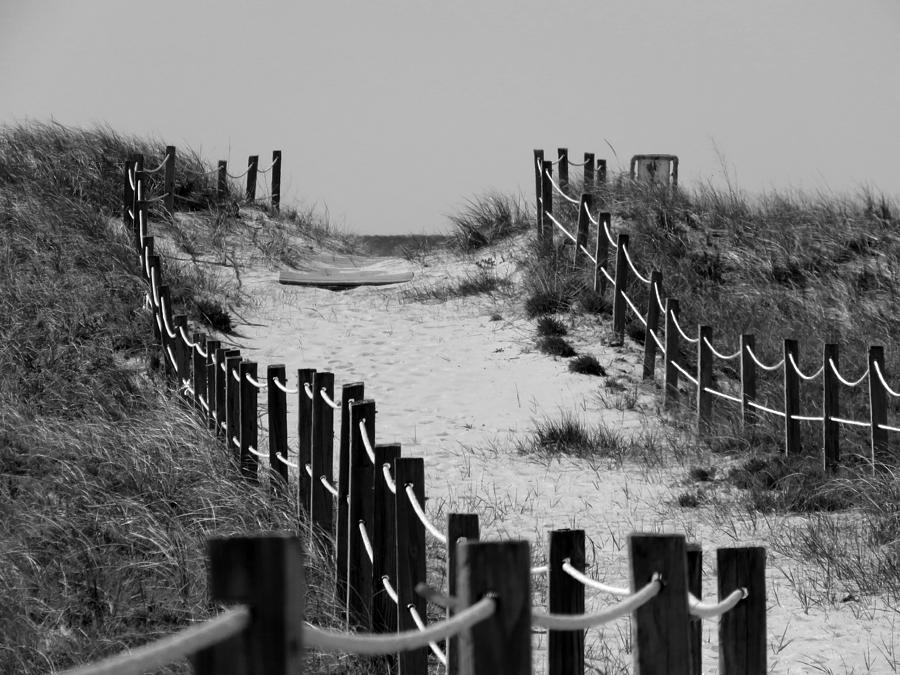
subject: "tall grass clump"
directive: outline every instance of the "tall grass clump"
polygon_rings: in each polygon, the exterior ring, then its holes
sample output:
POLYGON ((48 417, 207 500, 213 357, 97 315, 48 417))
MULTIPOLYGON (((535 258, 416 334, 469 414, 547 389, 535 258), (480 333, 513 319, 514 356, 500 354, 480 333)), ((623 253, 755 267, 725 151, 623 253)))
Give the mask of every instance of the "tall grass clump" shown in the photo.
MULTIPOLYGON (((131 152, 143 152, 149 165, 162 162, 163 144, 122 136, 108 129, 80 130, 53 124, 27 123, 0 128, 0 364, 0 614, 4 647, 0 652, 0 672, 31 673, 55 671, 152 640, 215 613, 206 589, 206 537, 274 530, 296 531, 300 527, 295 503, 273 503, 262 491, 240 480, 228 454, 179 402, 154 371, 157 353, 132 239, 121 223, 123 160, 131 152)), ((202 307, 203 293, 213 293, 219 285, 202 268, 162 262, 178 311, 192 301, 202 307)), ((332 623, 331 590, 325 562, 312 550, 308 557, 310 615, 325 624, 332 623)), ((313 671, 332 667, 310 654, 313 671)), ((189 198, 204 201, 204 191, 188 190, 189 198)), ((166 672, 187 672, 187 664, 176 664, 166 672)))
POLYGON ((464 252, 470 252, 492 244, 500 240, 527 230, 532 219, 521 199, 497 192, 491 192, 470 199, 459 212, 448 217, 454 227, 453 234, 457 247, 464 252))

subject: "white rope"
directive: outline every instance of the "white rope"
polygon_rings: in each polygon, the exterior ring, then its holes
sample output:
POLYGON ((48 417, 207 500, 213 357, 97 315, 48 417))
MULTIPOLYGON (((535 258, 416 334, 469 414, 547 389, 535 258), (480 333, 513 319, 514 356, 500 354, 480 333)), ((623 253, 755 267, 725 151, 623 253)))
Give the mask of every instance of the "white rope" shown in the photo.
POLYGON ((566 200, 573 204, 578 204, 579 200, 574 199, 565 194, 565 193, 557 184, 553 179, 549 171, 544 171, 545 175, 549 180, 554 189, 566 200))
POLYGON ((208 351, 205 351, 202 346, 198 343, 195 343, 195 348, 198 354, 200 354, 204 359, 209 357, 208 351))
POLYGON ((396 494, 396 484, 391 475, 390 466, 388 463, 384 463, 382 467, 382 473, 386 484, 388 488, 391 493, 396 494))
POLYGON ((236 436, 232 436, 231 440, 234 445, 239 448, 241 447, 241 443, 240 442, 236 436))
POLYGON ((220 368, 221 372, 226 373, 227 373, 226 360, 224 357, 220 363, 220 368))
POLYGON ((854 387, 858 385, 868 376, 869 372, 868 366, 858 379, 854 381, 849 381, 842 376, 838 370, 832 358, 828 358, 828 363, 838 380, 843 384, 849 387, 854 387))
POLYGON ((824 363, 816 372, 811 375, 807 375, 802 372, 794 359, 793 354, 789 353, 788 358, 790 364, 797 375, 802 379, 808 381, 814 380, 824 372, 824 363))
POLYGON ((659 289, 659 284, 654 284, 653 286, 657 303, 659 307, 661 313, 665 314, 666 310, 666 306, 661 297, 659 289))
POLYGON ((724 614, 733 608, 741 601, 749 596, 749 592, 746 588, 742 587, 734 591, 717 603, 704 603, 689 593, 688 602, 689 613, 694 616, 704 619, 716 618, 724 614))
POLYGON ((250 384, 254 386, 258 389, 262 389, 266 387, 266 383, 262 383, 257 379, 253 377, 248 373, 245 373, 245 378, 250 384))
POLYGON ((566 230, 566 229, 550 212, 544 211, 544 215, 550 218, 551 221, 569 238, 574 242, 577 243, 576 237, 566 230))
POLYGON ((446 545, 447 543, 447 537, 429 521, 421 505, 418 501, 415 495, 412 484, 407 484, 405 490, 412 508, 418 517, 420 521, 437 540, 446 545))
POLYGON ((623 290, 622 295, 627 304, 628 304, 635 315, 646 328, 647 322, 638 309, 631 300, 623 290))
MULTIPOLYGON (((407 608, 417 627, 420 631, 425 630, 425 625, 417 610, 413 604, 409 604, 407 608)), ((442 665, 447 666, 447 658, 443 651, 439 648, 437 644, 433 642, 429 642, 429 646, 430 648, 442 665)))
POLYGON ((489 617, 495 612, 496 602, 493 597, 488 596, 471 606, 459 612, 450 619, 429 625, 423 632, 417 629, 393 634, 356 634, 325 631, 308 624, 304 627, 303 640, 305 647, 327 651, 337 651, 362 655, 377 655, 404 652, 424 647, 429 643, 447 639, 456 635, 489 617))
POLYGON ((142 248, 143 252, 142 259, 146 277, 151 277, 151 272, 149 258, 149 249, 147 246, 143 246, 142 248))
MULTIPOLYGON (((154 303, 155 307, 159 308, 161 306, 161 302, 160 297, 158 292, 157 277, 157 272, 156 268, 152 268, 151 273, 151 284, 154 303)), ((149 257, 148 260, 149 263, 149 257)))
POLYGON ((775 364, 771 366, 768 366, 762 363, 757 357, 749 345, 746 348, 747 352, 756 365, 766 371, 772 371, 776 370, 780 368, 784 365, 784 360, 783 358, 775 364))
POLYGON ((374 466, 375 460, 375 454, 368 436, 365 425, 366 421, 364 417, 359 423, 358 427, 359 429, 361 438, 365 449, 370 459, 374 466))
POLYGON ((604 266, 599 267, 599 268, 602 273, 610 283, 614 285, 615 283, 615 279, 611 276, 610 275, 604 266))
MULTIPOLYGON (((135 168, 128 167, 127 171, 126 171, 131 190, 135 191, 136 188, 134 180, 134 176, 137 169, 137 164, 135 164, 135 168)), ((129 209, 129 214, 133 220, 133 215, 129 209)))
POLYGON ((324 488, 336 498, 339 496, 337 488, 330 483, 327 479, 323 473, 319 479, 324 488))
POLYGON ((568 631, 583 630, 610 622, 633 612, 648 602, 660 592, 662 585, 659 574, 654 574, 653 579, 641 589, 627 598, 603 611, 591 614, 571 615, 550 614, 540 610, 533 610, 531 624, 551 630, 564 630, 568 631))
POLYGON ((614 586, 603 583, 588 577, 572 566, 570 557, 563 560, 562 568, 567 574, 587 587, 617 596, 624 597, 630 594, 630 589, 627 588, 614 586))
POLYGON ((882 424, 877 424, 878 428, 883 430, 896 432, 900 432, 900 427, 898 427, 882 424))
POLYGON ((298 389, 291 389, 286 387, 286 383, 283 383, 276 378, 272 378, 274 383, 278 389, 287 394, 294 394, 298 393, 298 389))
POLYGON ((681 327, 678 321, 676 312, 671 313, 672 320, 677 330, 680 334, 687 342, 692 343, 699 343, 699 338, 694 338, 687 335, 681 327))
POLYGON ((704 391, 706 392, 722 398, 728 400, 738 403, 742 403, 742 399, 713 389, 708 387, 704 387, 704 391))
POLYGON ((241 633, 250 625, 251 613, 247 607, 240 606, 225 611, 214 618, 153 642, 104 659, 100 661, 63 671, 63 675, 140 675, 147 672, 154 672, 165 666, 178 662, 186 657, 213 646, 241 633))
POLYGON ((170 346, 166 345, 166 352, 176 373, 179 373, 179 369, 175 359, 172 353, 170 346))
POLYGON ((759 404, 754 401, 747 401, 747 404, 752 407, 763 411, 772 414, 785 418, 785 413, 782 411, 775 410, 759 404))
POLYGON ((304 383, 304 389, 307 396, 310 400, 314 400, 314 396, 311 387, 309 383, 304 383))
MULTIPOLYGON (((220 429, 224 429, 223 430, 227 429, 227 424, 224 422, 220 422, 219 425, 220 429)), ((218 418, 218 412, 217 414, 217 420, 218 418)))
POLYGON ((331 408, 335 409, 339 409, 340 405, 335 402, 332 398, 328 396, 324 387, 320 388, 320 396, 331 408))
POLYGON ((791 419, 793 420, 802 421, 821 422, 825 421, 823 416, 811 416, 795 415, 791 415, 791 419))
POLYGON ((589 252, 585 246, 579 244, 579 249, 596 265, 597 261, 595 257, 589 252))
POLYGON ((235 382, 240 383, 240 381, 239 368, 234 368, 232 371, 232 377, 235 382))
POLYGON ((637 278, 645 284, 651 284, 651 279, 640 274, 635 265, 626 246, 622 248, 627 262, 632 271, 637 278))
POLYGON ((192 349, 198 346, 199 344, 198 342, 194 342, 189 339, 185 330, 184 326, 178 326, 178 331, 179 331, 184 342, 188 347, 192 349))
POLYGON ((725 360, 730 360, 740 356, 741 352, 740 348, 737 352, 729 355, 726 355, 717 351, 705 335, 702 339, 703 339, 704 343, 713 355, 720 359, 725 360))
POLYGON ((694 385, 698 385, 698 380, 679 365, 676 361, 672 360, 671 363, 684 377, 694 385))
POLYGON ((365 523, 363 520, 359 520, 358 525, 359 532, 370 563, 374 563, 374 554, 372 545, 366 529, 365 523))
POLYGON ((876 374, 886 392, 895 397, 900 397, 900 392, 894 391, 888 384, 882 372, 878 361, 873 361, 874 365, 876 374))
POLYGON ((153 169, 145 169, 142 171, 146 174, 151 174, 156 173, 161 170, 165 167, 168 160, 171 156, 171 153, 167 153, 165 157, 160 165, 153 169))
POLYGON ((165 328, 167 334, 170 339, 174 339, 177 334, 171 327, 168 322, 167 310, 168 308, 164 297, 159 300, 161 300, 161 310, 163 321, 165 328))
POLYGON ((310 479, 312 476, 313 475, 311 465, 308 463, 304 463, 304 468, 310 479))
POLYGON ((261 169, 257 168, 257 172, 262 174, 266 173, 272 169, 279 159, 276 157, 270 164, 266 169, 261 169))
POLYGON ((284 457, 281 453, 276 453, 276 458, 280 461, 285 465, 291 468, 295 469, 299 469, 299 465, 290 461, 284 457))
POLYGON ((540 575, 545 574, 549 572, 549 565, 542 565, 533 567, 532 567, 530 571, 531 575, 540 575))
POLYGON ((584 210, 588 217, 588 218, 592 224, 599 226, 600 223, 599 220, 594 219, 590 212, 587 202, 585 202, 584 205, 584 210))
POLYGON ((831 421, 843 424, 861 427, 871 427, 871 422, 864 422, 837 417, 832 416, 828 419, 831 421))
POLYGON ((248 446, 248 452, 249 452, 253 455, 259 458, 263 458, 265 454, 258 452, 256 448, 252 446, 248 446))
POLYGON ((649 332, 651 336, 655 342, 659 350, 663 356, 667 353, 663 344, 656 334, 654 330, 650 329, 649 332))
POLYGON ((237 175, 233 175, 229 173, 228 174, 226 170, 226 175, 231 178, 234 179, 238 179, 243 177, 246 176, 249 171, 252 167, 253 166, 251 163, 243 173, 237 175))
POLYGON ((389 579, 389 575, 382 575, 382 584, 386 592, 391 599, 395 604, 398 604, 398 596, 396 591, 393 587, 389 579))
POLYGON ((210 409, 208 404, 203 394, 199 395, 198 399, 201 405, 204 409, 205 411, 209 412, 210 409))
POLYGON ((195 391, 188 380, 184 379, 182 382, 182 388, 185 392, 191 396, 195 395, 195 391))

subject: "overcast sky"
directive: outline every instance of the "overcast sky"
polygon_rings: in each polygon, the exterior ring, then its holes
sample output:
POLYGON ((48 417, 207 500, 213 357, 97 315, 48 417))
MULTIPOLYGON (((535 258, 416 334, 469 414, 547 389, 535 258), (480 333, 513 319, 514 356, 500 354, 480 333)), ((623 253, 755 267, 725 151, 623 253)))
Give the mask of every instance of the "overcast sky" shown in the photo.
POLYGON ((138 3, 115 0, 0 0, 0 121, 53 118, 69 126, 107 122, 119 131, 153 136, 177 146, 192 146, 210 160, 227 159, 233 174, 242 171, 248 154, 260 154, 263 164, 275 148, 284 150, 284 200, 328 211, 334 223, 360 233, 434 232, 448 228, 446 217, 470 197, 494 188, 532 198, 531 149, 567 146, 575 157, 592 150, 615 170, 636 153, 677 153, 683 183, 723 182, 722 158, 735 183, 751 192, 770 188, 851 191, 866 183, 895 196, 900 190, 900 2, 816 0, 565 2, 545 0, 300 2, 160 0, 138 3))

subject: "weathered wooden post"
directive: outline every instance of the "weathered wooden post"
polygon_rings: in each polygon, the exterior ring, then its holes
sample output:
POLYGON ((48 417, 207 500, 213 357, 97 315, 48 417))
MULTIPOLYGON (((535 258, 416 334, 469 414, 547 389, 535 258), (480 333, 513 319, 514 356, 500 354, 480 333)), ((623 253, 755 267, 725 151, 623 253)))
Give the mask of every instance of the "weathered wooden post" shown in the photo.
MULTIPOLYGON (((551 531, 549 547, 549 564, 548 611, 553 614, 583 614, 585 610, 585 590, 583 584, 569 575, 563 568, 565 561, 582 574, 585 570, 585 535, 584 530, 563 529, 551 531)), ((550 630, 548 646, 548 675, 576 675, 584 673, 585 664, 584 651, 585 631, 558 631, 550 630)))
POLYGON ((246 630, 229 640, 199 652, 191 658, 195 674, 200 675, 215 675, 234 672, 263 673, 274 675, 294 675, 303 673, 302 631, 306 590, 301 542, 297 538, 284 535, 220 538, 209 540, 210 594, 216 603, 238 603, 250 606, 252 620, 246 630))
POLYGON ((207 374, 206 363, 206 359, 200 351, 206 347, 206 333, 194 332, 192 336, 192 342, 197 346, 189 348, 190 352, 190 358, 192 362, 192 387, 194 391, 193 400, 194 407, 203 418, 206 419, 206 412, 203 405, 206 397, 206 378, 207 374))
POLYGON ((216 407, 216 373, 218 369, 217 352, 221 349, 221 345, 220 341, 207 339, 206 346, 207 355, 206 358, 206 387, 205 394, 207 406, 207 429, 215 431, 217 424, 216 407))
POLYGON ((823 469, 827 472, 835 472, 840 464, 839 425, 833 418, 840 416, 840 384, 834 372, 830 366, 829 360, 833 360, 835 367, 839 367, 839 344, 830 343, 824 345, 823 352, 823 469))
POLYGON ((766 647, 766 585, 765 576, 766 550, 761 547, 727 548, 717 550, 717 562, 718 594, 721 601, 736 589, 746 588, 749 594, 733 608, 719 618, 719 672, 725 675, 762 675, 768 673, 766 647))
POLYGON ((311 533, 312 531, 311 505, 312 483, 312 419, 313 409, 312 386, 316 371, 315 369, 298 369, 298 485, 298 504, 305 512, 304 517, 308 519, 311 533))
POLYGON ((174 358, 174 353, 171 336, 169 335, 170 311, 169 287, 165 283, 157 286, 160 303, 159 314, 161 321, 160 345, 162 353, 162 359, 164 363, 164 371, 167 379, 172 379, 174 372, 173 360, 174 358))
POLYGON ((288 466, 277 457, 287 458, 288 449, 287 430, 287 393, 277 385, 276 381, 281 383, 287 389, 286 369, 283 364, 272 364, 267 367, 267 399, 268 421, 270 488, 275 496, 285 496, 288 484, 288 466))
POLYGON ((176 357, 177 371, 176 386, 181 393, 183 398, 188 398, 189 394, 185 387, 191 383, 191 373, 190 369, 191 361, 189 357, 188 347, 185 341, 188 326, 187 317, 184 315, 175 315, 173 318, 173 327, 176 335, 173 341, 175 359, 176 357))
POLYGON ((617 236, 616 267, 613 307, 613 337, 610 344, 617 345, 624 345, 625 320, 626 304, 624 295, 627 287, 629 272, 628 263, 626 257, 626 250, 629 240, 629 235, 620 232, 617 236))
POLYGON ((868 352, 869 380, 870 412, 870 434, 871 456, 872 465, 874 470, 877 457, 882 456, 888 450, 888 431, 881 426, 887 424, 887 392, 881 378, 887 379, 883 346, 870 346, 868 352))
POLYGON ((271 205, 274 211, 280 211, 281 168, 282 151, 274 149, 273 154, 272 174, 271 197, 271 205))
POLYGON ((390 472, 395 460, 401 456, 401 446, 397 444, 378 444, 374 446, 375 460, 373 471, 373 504, 370 535, 374 552, 372 569, 373 603, 371 610, 373 621, 373 631, 379 633, 395 632, 397 630, 398 610, 397 606, 389 596, 382 582, 385 577, 392 586, 396 581, 396 494, 392 492, 385 476, 385 471, 390 472))
POLYGON ((489 594, 497 597, 495 614, 459 634, 459 645, 461 661, 461 672, 467 675, 519 675, 532 672, 531 627, 531 590, 529 545, 527 541, 482 542, 460 541, 457 573, 459 596, 462 606, 471 606, 489 594))
POLYGON ((568 148, 558 148, 559 185, 560 189, 564 194, 568 194, 569 180, 569 175, 568 148))
POLYGON ((633 534, 628 537, 631 563, 631 591, 635 592, 651 581, 656 573, 662 575, 660 593, 633 613, 632 633, 634 649, 634 672, 646 675, 658 673, 672 675, 689 675, 691 671, 689 639, 690 617, 688 613, 687 592, 686 553, 684 537, 680 535, 659 535, 633 534))
MULTIPOLYGON (((471 514, 449 513, 448 518, 447 534, 448 538, 447 572, 448 586, 448 594, 452 597, 458 597, 458 579, 457 575, 459 551, 458 544, 462 541, 478 541, 480 537, 479 519, 477 514, 471 514)), ((460 675, 459 636, 453 636, 447 642, 447 675, 460 675)), ((450 606, 447 610, 447 619, 451 618, 455 613, 455 609, 450 606)))
POLYGON ((751 334, 742 334, 740 338, 740 345, 741 353, 740 360, 741 372, 742 426, 745 431, 758 420, 755 409, 749 403, 756 400, 756 365, 750 353, 755 347, 755 337, 751 334))
POLYGON ((257 364, 253 362, 243 361, 239 364, 238 374, 240 379, 239 396, 240 400, 239 447, 239 464, 241 475, 246 479, 254 483, 258 483, 258 460, 254 452, 259 452, 258 443, 258 389, 250 380, 257 381, 257 364))
MULTIPOLYGON (((412 604, 424 619, 426 613, 425 600, 414 591, 416 584, 426 581, 426 553, 425 528, 411 506, 406 490, 406 485, 411 485, 415 497, 423 506, 425 502, 424 487, 424 460, 420 458, 397 458, 394 463, 394 476, 396 487, 396 542, 398 613, 398 631, 415 630, 417 627, 408 609, 412 604)), ((399 657, 400 673, 423 674, 427 673, 427 653, 425 647, 401 653, 399 657)))
MULTIPOLYGON (((687 579, 688 591, 699 600, 702 598, 702 550, 699 544, 687 544, 686 549, 687 579)), ((689 631, 689 636, 691 659, 691 675, 702 675, 702 624, 699 617, 692 616, 689 631)))
POLYGON ((246 195, 246 200, 251 203, 255 201, 256 195, 257 175, 259 158, 256 154, 249 157, 249 164, 247 172, 246 195))
POLYGON ((223 438, 227 432, 227 417, 228 413, 227 384, 229 377, 227 369, 227 359, 233 357, 239 357, 240 351, 235 349, 221 348, 217 353, 217 359, 215 383, 216 387, 216 435, 223 438))
POLYGON ((223 160, 218 160, 217 185, 217 197, 221 199, 228 194, 227 175, 227 162, 223 160))
POLYGON ((597 239, 595 253, 596 264, 595 265, 593 290, 601 294, 605 294, 607 282, 606 276, 602 270, 606 270, 608 263, 608 254, 609 240, 607 236, 607 232, 611 221, 611 214, 607 212, 603 212, 599 214, 599 221, 597 239))
POLYGON ((680 351, 679 335, 675 323, 678 310, 678 300, 673 298, 666 298, 665 339, 664 400, 664 407, 668 408, 672 407, 679 397, 678 386, 678 371, 673 364, 678 359, 680 351))
POLYGON ((595 190, 595 160, 594 153, 584 152, 583 187, 583 192, 587 192, 593 194, 595 190))
POLYGON ((542 251, 546 253, 552 250, 554 234, 552 223, 546 214, 553 214, 553 198, 551 178, 552 176, 552 162, 548 161, 544 161, 542 169, 541 208, 542 206, 542 251))
POLYGON ((574 248, 574 253, 573 264, 577 267, 587 248, 589 228, 590 223, 589 218, 589 213, 593 206, 593 195, 586 192, 582 192, 580 200, 577 225, 576 244, 574 248))
POLYGON ((225 360, 226 370, 224 374, 225 396, 225 422, 226 426, 225 433, 225 443, 230 455, 234 458, 236 466, 240 467, 240 450, 239 446, 240 430, 240 392, 239 367, 242 357, 238 354, 233 356, 228 356, 225 360))
MULTIPOLYGON (((697 377, 698 383, 696 388, 697 398, 697 428, 700 433, 708 432, 712 421, 712 400, 713 396, 709 391, 713 384, 713 354, 710 346, 712 338, 712 327, 700 325, 698 329, 697 356, 697 377)), ((651 303, 656 301, 651 298, 651 303)))
POLYGON ((658 347, 657 343, 660 312, 658 298, 662 298, 662 275, 660 271, 652 270, 650 278, 651 279, 648 302, 646 333, 644 345, 643 371, 642 376, 644 380, 652 380, 655 375, 655 366, 658 347))
POLYGON ((800 421, 795 418, 799 413, 799 387, 800 379, 790 362, 792 356, 795 363, 799 362, 798 343, 795 339, 784 339, 783 360, 784 408, 785 424, 784 428, 785 440, 785 455, 797 455, 800 450, 800 421))
POLYGON ((349 526, 349 507, 348 500, 350 481, 350 443, 351 435, 350 412, 350 403, 364 400, 364 384, 361 382, 345 383, 342 387, 341 413, 340 420, 338 491, 337 507, 336 546, 336 597, 341 607, 347 607, 348 538, 352 532, 349 526))
POLYGON ((311 519, 314 525, 329 537, 334 536, 334 498, 322 482, 323 478, 329 484, 333 484, 334 411, 328 401, 333 401, 334 391, 334 373, 318 371, 314 375, 311 387, 313 394, 312 411, 311 494, 311 519))
POLYGON ((176 150, 176 146, 166 146, 166 152, 164 182, 164 191, 166 196, 164 202, 165 207, 170 214, 174 213, 175 209, 175 176, 176 150))
POLYGON ((364 546, 359 528, 360 521, 368 528, 372 525, 374 468, 365 447, 365 439, 374 446, 375 440, 375 402, 371 400, 361 400, 350 405, 350 475, 348 517, 348 542, 347 597, 348 619, 350 625, 369 630, 373 627, 371 614, 373 587, 373 571, 372 562, 364 546))
POLYGON ((536 211, 536 227, 537 241, 543 242, 543 225, 544 221, 542 203, 542 198, 543 182, 542 173, 544 162, 544 153, 542 149, 533 149, 534 160, 533 169, 535 177, 536 211))

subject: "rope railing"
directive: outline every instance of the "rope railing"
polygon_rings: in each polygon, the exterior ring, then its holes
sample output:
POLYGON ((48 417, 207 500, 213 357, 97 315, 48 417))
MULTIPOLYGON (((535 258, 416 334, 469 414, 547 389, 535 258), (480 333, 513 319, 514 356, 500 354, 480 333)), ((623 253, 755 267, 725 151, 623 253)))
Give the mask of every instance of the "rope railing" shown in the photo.
POLYGON ((656 334, 656 333, 653 329, 649 329, 649 333, 652 338, 656 344, 658 349, 663 356, 667 355, 666 354, 666 350, 664 344, 656 334))
POLYGON ((396 494, 396 485, 391 474, 391 469, 389 463, 384 463, 382 466, 382 473, 385 482, 389 490, 392 494, 396 494))
POLYGON ((339 498, 339 492, 336 486, 329 482, 326 476, 324 474, 319 477, 319 481, 330 494, 335 498, 339 498))
POLYGON ((335 651, 369 656, 390 654, 409 651, 425 647, 431 642, 438 642, 459 634, 493 615, 496 610, 497 603, 493 596, 488 596, 469 607, 460 611, 451 618, 428 626, 424 631, 418 629, 390 634, 357 634, 326 631, 307 624, 304 631, 304 642, 306 647, 328 652, 335 651))
POLYGON ((698 383, 697 378, 692 375, 673 359, 670 362, 674 368, 675 368, 690 382, 697 387, 698 383))
POLYGON ((538 565, 540 566, 535 566, 530 569, 530 575, 541 575, 549 573, 549 565, 538 565))
POLYGON ((647 325, 647 321, 633 302, 627 294, 623 290, 622 297, 633 312, 638 320, 646 327, 647 325))
POLYGON ((817 422, 821 422, 825 421, 825 416, 807 416, 796 414, 792 414, 791 417, 792 420, 802 421, 817 422))
POLYGON ((688 335, 682 328, 678 320, 677 315, 674 311, 671 315, 673 323, 676 329, 679 333, 683 339, 692 344, 695 344, 699 342, 699 337, 692 337, 688 335))
POLYGON ((827 362, 835 376, 843 385, 850 387, 855 387, 862 383, 869 375, 869 369, 867 368, 857 380, 849 380, 843 376, 842 376, 832 358, 828 358, 827 362))
POLYGON ((267 385, 265 382, 261 382, 257 379, 252 376, 248 373, 245 373, 245 378, 247 382, 258 389, 263 389, 267 387, 267 385))
POLYGON ((299 464, 292 462, 285 457, 282 453, 278 452, 275 456, 281 463, 290 468, 297 470, 299 470, 299 464))
MULTIPOLYGON (((420 631, 424 631, 426 627, 414 604, 410 603, 407 608, 417 627, 420 631)), ((429 642, 429 647, 441 664, 446 667, 447 665, 447 659, 446 655, 435 642, 429 642)))
POLYGON ((858 421, 850 419, 835 416, 831 416, 828 418, 832 421, 842 424, 853 426, 862 427, 866 428, 871 427, 871 423, 869 422, 858 421))
POLYGON ((310 385, 307 381, 303 386, 305 392, 308 399, 313 400, 314 400, 314 395, 310 385))
POLYGON ((724 354, 715 349, 715 348, 709 340, 709 339, 704 336, 703 341, 706 346, 714 356, 720 359, 725 360, 731 360, 740 356, 741 354, 741 349, 739 349, 735 352, 731 354, 724 354))
POLYGON ((604 232, 607 239, 609 243, 613 250, 617 250, 619 244, 615 240, 609 228, 608 224, 604 220, 603 226, 604 232))
POLYGON ((653 287, 656 300, 658 306, 660 310, 660 312, 664 314, 666 310, 666 306, 661 296, 659 288, 659 284, 654 284, 653 287))
POLYGON ((235 179, 239 179, 245 177, 250 170, 252 169, 253 165, 249 164, 243 173, 235 175, 226 172, 226 175, 230 178, 235 179))
POLYGON ((178 364, 173 354, 170 346, 166 344, 165 351, 172 366, 177 374, 179 373, 179 369, 178 364))
POLYGON ((148 169, 144 168, 143 171, 146 174, 153 174, 158 172, 165 168, 166 165, 172 154, 166 154, 165 158, 162 161, 158 166, 152 169, 148 169))
POLYGON ((313 474, 312 468, 310 464, 309 463, 305 463, 303 467, 307 474, 309 478, 312 478, 313 474))
POLYGON ((276 378, 273 378, 273 382, 277 388, 286 394, 294 394, 298 393, 299 389, 291 389, 286 386, 286 382, 282 382, 276 378))
POLYGON ((785 416, 785 412, 773 409, 758 403, 756 401, 748 400, 747 405, 749 406, 767 413, 782 417, 783 419, 785 416))
POLYGON ((597 263, 597 259, 584 245, 578 244, 579 249, 585 254, 590 261, 596 265, 597 263))
POLYGON ((591 215, 588 203, 585 201, 583 209, 587 216, 589 220, 593 225, 598 226, 600 225, 600 221, 596 219, 591 215))
POLYGON ((565 558, 562 564, 562 568, 569 576, 578 581, 583 585, 612 595, 623 597, 630 594, 630 589, 623 587, 613 586, 593 579, 587 576, 572 566, 570 558, 565 558))
POLYGON ((263 169, 257 168, 257 172, 260 174, 264 174, 269 172, 275 165, 278 161, 279 157, 277 157, 273 159, 273 160, 267 168, 263 169))
POLYGON ((265 456, 264 454, 260 452, 253 446, 248 446, 248 452, 258 458, 264 458, 265 456))
POLYGON ((545 175, 556 192, 565 199, 569 202, 573 204, 579 204, 579 200, 574 199, 565 194, 565 193, 557 184, 553 179, 551 174, 545 170, 545 175))
POLYGON ((689 613, 693 616, 703 619, 709 619, 719 617, 731 610, 740 602, 750 596, 747 588, 742 587, 737 589, 721 600, 716 603, 705 603, 689 593, 688 602, 689 613))
POLYGON ((368 435, 366 428, 366 419, 364 418, 359 421, 358 426, 362 442, 368 456, 373 465, 375 464, 375 453, 368 435))
POLYGON ((374 563, 374 552, 364 520, 358 520, 358 530, 370 563, 374 563))
POLYGON ((323 401, 333 409, 340 409, 340 405, 334 401, 331 397, 328 396, 326 389, 323 386, 320 390, 320 395, 323 401))
POLYGON ((605 266, 601 266, 597 269, 599 269, 602 274, 603 274, 610 284, 614 285, 615 283, 615 278, 612 277, 606 269, 605 266))
POLYGON ((651 279, 641 274, 637 269, 632 259, 629 251, 627 246, 623 246, 623 252, 626 260, 630 268, 636 277, 643 283, 647 285, 651 284, 651 279))
POLYGON ((63 671, 62 675, 141 675, 147 672, 155 671, 238 635, 250 625, 251 613, 247 607, 239 606, 228 610, 209 620, 153 642, 107 658, 92 664, 63 671))
POLYGON ((810 381, 819 377, 824 371, 824 364, 814 373, 810 375, 803 373, 796 362, 792 353, 788 353, 787 357, 790 364, 795 373, 803 380, 810 381))
POLYGON ((545 211, 544 213, 545 217, 547 217, 570 239, 577 244, 577 238, 568 231, 550 212, 545 211))
POLYGON ((445 545, 448 543, 447 537, 438 529, 432 524, 425 513, 423 508, 416 497, 412 483, 405 486, 405 492, 414 511, 420 521, 431 534, 436 539, 445 545))
POLYGON ((384 575, 381 577, 382 585, 389 598, 395 603, 393 604, 398 604, 399 602, 397 593, 390 581, 389 575, 384 575))
POLYGON ((704 391, 718 397, 734 402, 738 403, 742 403, 744 401, 739 397, 738 397, 716 390, 709 387, 704 387, 704 391))
POLYGON ((539 610, 532 610, 532 624, 539 627, 559 631, 570 631, 583 630, 605 624, 632 613, 653 599, 662 590, 662 582, 659 574, 654 574, 653 579, 642 588, 620 602, 600 612, 585 614, 552 614, 539 610))
POLYGON ((749 345, 745 348, 748 354, 756 365, 757 366, 766 371, 774 371, 782 367, 785 363, 784 358, 772 365, 767 365, 761 362, 749 345))

